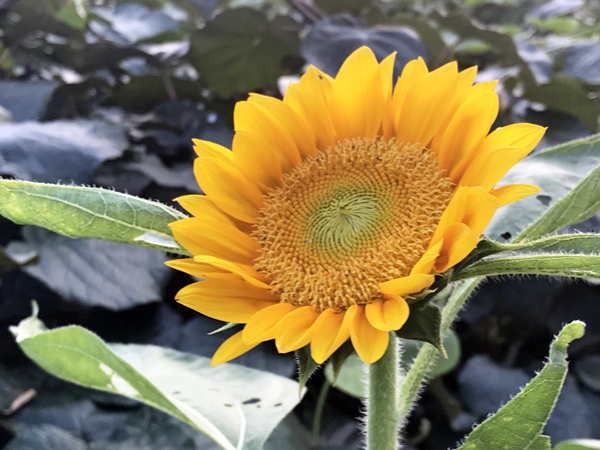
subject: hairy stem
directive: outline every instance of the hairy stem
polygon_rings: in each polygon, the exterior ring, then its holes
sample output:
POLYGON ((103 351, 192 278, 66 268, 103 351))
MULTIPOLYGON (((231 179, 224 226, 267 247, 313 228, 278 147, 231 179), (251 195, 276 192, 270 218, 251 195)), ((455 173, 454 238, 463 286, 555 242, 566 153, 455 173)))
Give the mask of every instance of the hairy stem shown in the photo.
POLYGON ((395 333, 391 332, 388 348, 382 358, 369 366, 369 391, 367 413, 367 450, 397 450, 399 433, 399 419, 397 405, 398 377, 399 363, 398 358, 397 339, 395 333))
MULTIPOLYGON (((398 404, 398 409, 399 417, 404 420, 411 408, 417 394, 437 351, 433 345, 425 343, 422 347, 399 389, 398 404)), ((442 311, 441 332, 444 337, 456 316, 471 293, 482 280, 484 277, 479 277, 467 281, 457 286, 442 311)))

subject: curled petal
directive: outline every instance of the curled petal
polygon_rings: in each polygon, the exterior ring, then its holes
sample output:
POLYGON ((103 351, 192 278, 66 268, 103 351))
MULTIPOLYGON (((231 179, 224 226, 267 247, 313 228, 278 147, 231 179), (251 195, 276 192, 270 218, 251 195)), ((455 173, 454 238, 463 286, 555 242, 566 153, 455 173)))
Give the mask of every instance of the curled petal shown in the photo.
POLYGON ((371 325, 378 330, 385 331, 392 331, 400 329, 408 319, 410 313, 408 304, 405 299, 400 296, 393 294, 387 294, 385 300, 378 299, 365 306, 365 313, 368 320, 371 325))
POLYGON ((465 223, 456 222, 446 229, 442 240, 443 244, 440 251, 440 255, 437 259, 434 268, 439 273, 444 272, 461 261, 475 248, 479 241, 479 236, 472 231, 465 223))
POLYGON ((389 332, 379 330, 370 323, 365 314, 365 310, 364 306, 353 305, 345 312, 349 317, 350 335, 353 346, 359 356, 366 364, 370 364, 380 359, 385 352, 389 343, 389 332))
POLYGON ((408 276, 395 279, 385 282, 379 284, 379 287, 384 294, 392 294, 403 297, 412 294, 417 293, 432 285, 435 279, 434 275, 426 274, 413 274, 408 276))

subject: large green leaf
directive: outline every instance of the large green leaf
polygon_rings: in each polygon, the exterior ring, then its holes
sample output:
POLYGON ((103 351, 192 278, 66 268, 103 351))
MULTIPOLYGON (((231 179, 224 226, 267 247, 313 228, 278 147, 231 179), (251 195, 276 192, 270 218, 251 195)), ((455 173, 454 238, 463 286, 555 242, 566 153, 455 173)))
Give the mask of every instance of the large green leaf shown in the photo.
POLYGON ((187 217, 174 209, 163 204, 116 192, 97 188, 55 185, 14 180, 0 180, 0 214, 19 224, 28 224, 40 226, 72 238, 88 237, 146 247, 185 255, 189 254, 173 238, 168 223, 187 217))
POLYGON ((6 249, 8 254, 18 260, 24 260, 30 255, 38 255, 36 264, 27 265, 22 270, 41 281, 63 298, 89 306, 98 306, 113 310, 125 310, 141 304, 161 301, 163 297, 163 290, 172 271, 165 265, 166 255, 162 252, 151 249, 88 238, 72 239, 49 231, 40 227, 26 226, 21 230, 25 241, 17 240, 10 242, 6 249))
POLYGON ((542 189, 540 193, 501 208, 496 214, 485 234, 492 239, 499 242, 509 242, 517 236, 521 239, 534 239, 590 217, 594 212, 594 206, 600 197, 600 189, 588 190, 577 189, 573 194, 568 195, 577 185, 589 175, 591 179, 584 181, 589 189, 598 182, 598 173, 594 169, 600 165, 600 134, 589 138, 573 141, 536 154, 515 165, 501 181, 502 185, 514 183, 527 183, 537 185, 542 189), (557 209, 547 217, 542 215, 553 208, 555 204, 557 209), (523 232, 533 221, 537 221, 534 227, 523 232), (560 205, 556 204, 563 198, 567 199, 560 205), (558 223, 553 222, 559 217, 558 223), (568 213, 564 213, 567 206, 568 213))
POLYGON ((541 432, 553 409, 559 394, 568 369, 566 348, 570 342, 584 335, 584 323, 576 321, 565 326, 550 346, 550 352, 549 361, 535 378, 516 396, 496 413, 473 430, 458 450, 482 450, 497 449, 528 450, 532 449, 541 450, 550 448, 548 438, 541 436, 541 432))
POLYGON ((275 84, 278 77, 284 74, 282 61, 285 56, 297 54, 299 49, 298 25, 291 18, 282 16, 269 20, 263 13, 247 7, 242 7, 226 10, 207 23, 205 27, 193 35, 191 40, 190 61, 198 70, 202 78, 218 93, 223 96, 229 96, 236 92, 246 92, 275 84))
POLYGON ((79 326, 69 326, 48 331, 38 319, 35 305, 33 316, 10 328, 17 342, 26 355, 47 371, 65 380, 88 387, 115 393, 138 400, 163 411, 203 432, 225 450, 259 450, 278 422, 299 402, 298 383, 269 373, 231 364, 224 364, 211 369, 209 359, 150 345, 135 345, 105 344, 98 336, 79 326))
POLYGON ((595 214, 600 208, 600 165, 599 165, 567 194, 559 200, 551 207, 538 219, 527 228, 516 240, 524 239, 530 236, 539 236, 546 235, 572 224, 586 220, 595 214))

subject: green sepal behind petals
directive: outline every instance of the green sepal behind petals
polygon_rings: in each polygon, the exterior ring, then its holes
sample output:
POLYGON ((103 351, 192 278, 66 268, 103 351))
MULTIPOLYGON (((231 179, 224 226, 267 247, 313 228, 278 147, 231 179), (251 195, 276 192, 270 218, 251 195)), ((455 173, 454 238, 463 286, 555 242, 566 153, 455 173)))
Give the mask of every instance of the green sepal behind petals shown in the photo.
POLYGON ((430 343, 436 347, 446 359, 447 356, 443 346, 440 328, 441 324, 441 312, 438 306, 430 302, 419 302, 410 305, 410 313, 407 322, 395 333, 399 338, 417 340, 430 343))
POLYGON ((295 351, 295 354, 298 365, 299 381, 298 379, 300 392, 304 389, 306 383, 312 374, 318 369, 320 365, 314 361, 311 355, 310 345, 307 345, 295 351))

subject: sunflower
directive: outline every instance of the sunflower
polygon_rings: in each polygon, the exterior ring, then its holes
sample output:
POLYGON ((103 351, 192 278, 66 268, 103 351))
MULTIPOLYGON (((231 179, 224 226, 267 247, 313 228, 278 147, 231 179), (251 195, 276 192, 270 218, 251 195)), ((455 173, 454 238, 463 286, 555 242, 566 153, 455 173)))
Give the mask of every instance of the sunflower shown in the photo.
POLYGON ((494 188, 507 171, 535 147, 545 130, 533 124, 515 124, 489 131, 499 111, 494 81, 473 85, 476 67, 459 72, 454 62, 429 72, 422 58, 408 63, 393 88, 392 77, 395 53, 378 63, 372 51, 364 46, 350 55, 334 78, 310 66, 298 83, 290 85, 282 100, 256 94, 236 104, 234 112, 235 134, 231 151, 212 142, 194 140, 196 154, 194 173, 205 195, 185 195, 177 200, 193 216, 170 224, 176 240, 195 257, 168 262, 169 266, 203 279, 180 290, 176 300, 203 314, 222 321, 245 324, 243 330, 225 340, 213 357, 213 366, 228 361, 273 338, 280 353, 290 352, 310 344, 312 359, 321 364, 348 339, 365 364, 379 360, 387 348, 390 331, 401 329, 409 316, 411 302, 428 292, 436 276, 452 268, 474 249, 497 208, 540 191, 535 185, 517 184, 494 188))

